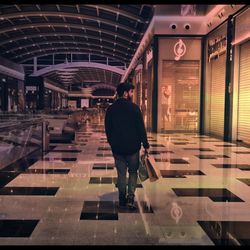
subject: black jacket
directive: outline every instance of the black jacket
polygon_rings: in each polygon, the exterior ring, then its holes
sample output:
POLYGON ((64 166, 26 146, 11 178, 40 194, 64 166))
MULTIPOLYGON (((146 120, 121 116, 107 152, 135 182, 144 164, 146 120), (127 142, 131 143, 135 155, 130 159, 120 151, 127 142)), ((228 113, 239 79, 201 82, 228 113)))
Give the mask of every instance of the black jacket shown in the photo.
POLYGON ((141 147, 141 143, 143 143, 144 148, 149 148, 149 144, 147 138, 145 127, 141 112, 138 106, 124 98, 118 98, 112 105, 107 108, 105 119, 105 130, 108 142, 111 146, 112 152, 116 154, 125 155, 130 155, 135 153, 139 151, 141 147))

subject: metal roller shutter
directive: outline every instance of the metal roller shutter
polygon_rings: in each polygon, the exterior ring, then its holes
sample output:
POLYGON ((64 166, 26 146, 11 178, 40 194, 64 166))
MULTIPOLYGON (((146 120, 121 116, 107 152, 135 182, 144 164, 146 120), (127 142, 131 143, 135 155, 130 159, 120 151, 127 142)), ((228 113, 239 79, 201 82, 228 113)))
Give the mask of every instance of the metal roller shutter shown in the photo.
POLYGON ((238 119, 238 140, 241 140, 246 143, 250 144, 250 42, 248 42, 240 46, 240 63, 239 68, 240 66, 239 75, 239 98, 238 119))
POLYGON ((218 59, 214 60, 211 61, 212 65, 211 82, 211 104, 210 133, 214 135, 216 135, 222 137, 224 136, 224 113, 225 91, 225 82, 226 60, 226 53, 223 53, 218 59))

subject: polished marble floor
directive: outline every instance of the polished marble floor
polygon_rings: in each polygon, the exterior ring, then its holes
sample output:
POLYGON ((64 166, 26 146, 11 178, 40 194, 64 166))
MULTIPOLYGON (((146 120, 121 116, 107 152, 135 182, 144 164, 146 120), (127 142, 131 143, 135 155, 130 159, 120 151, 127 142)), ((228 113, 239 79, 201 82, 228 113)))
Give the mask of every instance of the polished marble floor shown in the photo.
POLYGON ((1 169, 0 174, 0 245, 250 245, 250 149, 207 136, 200 136, 193 133, 177 134, 158 134, 148 133, 149 141, 151 145, 150 153, 154 159, 153 163, 161 170, 162 177, 156 182, 146 181, 142 183, 138 180, 136 194, 136 209, 132 211, 118 206, 117 176, 113 158, 105 136, 102 123, 96 121, 88 124, 77 133, 76 140, 71 143, 51 143, 49 152, 40 155, 36 153, 33 157, 1 169))

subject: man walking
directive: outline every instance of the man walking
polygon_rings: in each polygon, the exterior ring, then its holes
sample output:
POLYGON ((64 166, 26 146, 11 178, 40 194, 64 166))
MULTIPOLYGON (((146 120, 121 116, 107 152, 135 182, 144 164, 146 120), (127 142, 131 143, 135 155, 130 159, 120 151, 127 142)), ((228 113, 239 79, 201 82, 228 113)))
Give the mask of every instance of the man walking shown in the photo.
POLYGON ((118 98, 112 105, 108 107, 105 118, 105 130, 108 142, 110 144, 114 158, 118 176, 117 184, 119 193, 119 206, 127 206, 131 209, 135 209, 134 199, 137 181, 137 171, 139 167, 139 153, 142 143, 146 153, 149 148, 149 145, 142 115, 140 108, 136 104, 132 103, 133 92, 134 86, 130 83, 120 83, 117 88, 117 92, 118 98), (127 191, 126 178, 127 168, 129 173, 128 184, 128 189, 127 191))

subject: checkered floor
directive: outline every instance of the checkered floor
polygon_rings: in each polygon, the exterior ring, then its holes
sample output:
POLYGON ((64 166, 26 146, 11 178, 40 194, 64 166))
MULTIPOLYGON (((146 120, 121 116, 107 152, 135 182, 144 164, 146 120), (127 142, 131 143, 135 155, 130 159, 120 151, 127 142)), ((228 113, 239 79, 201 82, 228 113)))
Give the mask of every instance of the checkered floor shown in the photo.
POLYGON ((118 206, 118 194, 116 186, 117 176, 111 151, 105 137, 103 124, 97 121, 93 121, 76 134, 76 141, 71 144, 50 144, 50 151, 41 157, 34 156, 33 160, 19 165, 12 169, 8 168, 0 170, 0 245, 7 245, 157 245, 250 245, 250 149, 207 136, 200 136, 196 134, 159 134, 147 133, 151 145, 150 153, 154 159, 153 163, 161 170, 162 177, 156 182, 146 181, 142 183, 138 180, 136 194, 136 209, 132 211, 118 206))

